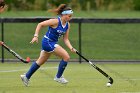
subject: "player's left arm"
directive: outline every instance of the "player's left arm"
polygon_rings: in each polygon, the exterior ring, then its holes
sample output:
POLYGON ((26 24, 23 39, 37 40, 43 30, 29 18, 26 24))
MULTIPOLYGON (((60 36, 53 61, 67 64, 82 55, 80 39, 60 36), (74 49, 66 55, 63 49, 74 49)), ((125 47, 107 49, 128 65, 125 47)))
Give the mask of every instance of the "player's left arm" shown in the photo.
POLYGON ((76 52, 76 51, 71 44, 69 38, 70 25, 70 23, 68 29, 66 32, 63 38, 63 40, 66 45, 72 52, 76 52))

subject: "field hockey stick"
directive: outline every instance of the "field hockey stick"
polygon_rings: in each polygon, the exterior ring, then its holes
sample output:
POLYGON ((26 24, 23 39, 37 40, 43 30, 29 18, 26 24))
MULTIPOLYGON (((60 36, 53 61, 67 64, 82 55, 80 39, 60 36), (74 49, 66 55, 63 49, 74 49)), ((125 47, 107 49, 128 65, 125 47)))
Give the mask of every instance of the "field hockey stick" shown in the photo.
POLYGON ((5 42, 0 41, 0 46, 2 46, 8 51, 16 57, 21 61, 24 63, 29 63, 30 62, 30 58, 28 57, 27 56, 26 60, 21 57, 21 56, 11 49, 5 44, 3 43, 5 42))
POLYGON ((108 79, 109 79, 109 83, 108 81, 107 86, 111 86, 113 83, 113 78, 112 78, 102 70, 90 61, 83 56, 77 51, 75 52, 81 57, 93 67, 102 74, 108 79))

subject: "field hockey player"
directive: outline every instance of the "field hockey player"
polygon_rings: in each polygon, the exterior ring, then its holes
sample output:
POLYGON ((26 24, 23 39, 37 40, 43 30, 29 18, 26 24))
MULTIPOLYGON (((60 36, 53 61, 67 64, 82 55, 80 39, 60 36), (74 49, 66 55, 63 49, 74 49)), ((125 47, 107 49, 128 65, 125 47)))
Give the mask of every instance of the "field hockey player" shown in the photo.
POLYGON ((31 77, 40 67, 42 65, 46 62, 51 55, 53 53, 62 59, 58 67, 58 71, 54 78, 54 80, 60 83, 64 84, 68 83, 68 80, 65 79, 63 75, 64 71, 67 66, 68 62, 70 58, 70 57, 66 50, 59 45, 57 44, 58 40, 61 36, 63 36, 63 40, 65 44, 71 51, 71 52, 76 53, 76 49, 74 49, 70 42, 68 36, 69 38, 69 33, 70 25, 69 21, 70 21, 73 14, 73 13, 72 9, 65 4, 61 4, 58 8, 53 11, 55 12, 59 15, 58 18, 50 19, 39 23, 36 28, 34 36, 31 41, 30 43, 38 42, 39 32, 40 32, 42 27, 44 27, 48 26, 48 30, 44 36, 42 40, 42 49, 40 53, 40 55, 36 62, 33 62, 32 66, 30 68, 27 73, 26 73, 22 75, 21 74, 21 78, 25 86, 27 86, 29 85, 29 81, 31 77))

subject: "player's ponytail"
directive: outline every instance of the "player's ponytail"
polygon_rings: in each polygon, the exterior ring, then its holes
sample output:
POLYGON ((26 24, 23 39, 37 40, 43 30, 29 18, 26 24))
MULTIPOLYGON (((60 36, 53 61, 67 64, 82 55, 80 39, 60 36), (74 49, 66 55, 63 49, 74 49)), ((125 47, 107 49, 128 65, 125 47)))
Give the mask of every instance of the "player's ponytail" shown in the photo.
POLYGON ((61 15, 63 11, 67 10, 71 10, 72 9, 65 4, 60 4, 62 5, 59 5, 57 9, 52 10, 53 13, 54 11, 57 15, 61 15))

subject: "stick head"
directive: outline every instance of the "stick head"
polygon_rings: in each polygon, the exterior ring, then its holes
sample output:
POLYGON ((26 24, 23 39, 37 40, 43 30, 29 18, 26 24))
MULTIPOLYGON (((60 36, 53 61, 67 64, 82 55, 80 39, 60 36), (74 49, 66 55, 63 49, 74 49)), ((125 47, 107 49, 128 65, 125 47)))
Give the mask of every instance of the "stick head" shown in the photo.
POLYGON ((29 63, 31 61, 29 56, 28 58, 27 56, 26 61, 29 63))
POLYGON ((0 46, 4 44, 2 43, 4 42, 0 41, 0 46))
POLYGON ((112 84, 108 82, 106 85, 108 87, 110 87, 112 84))

